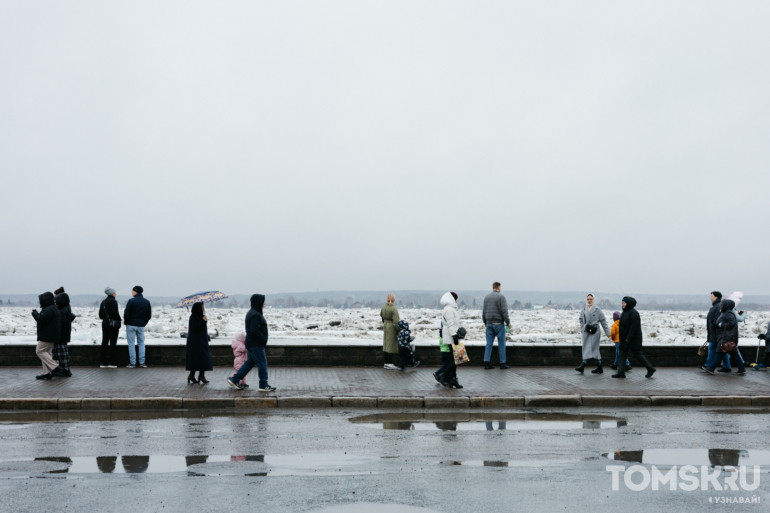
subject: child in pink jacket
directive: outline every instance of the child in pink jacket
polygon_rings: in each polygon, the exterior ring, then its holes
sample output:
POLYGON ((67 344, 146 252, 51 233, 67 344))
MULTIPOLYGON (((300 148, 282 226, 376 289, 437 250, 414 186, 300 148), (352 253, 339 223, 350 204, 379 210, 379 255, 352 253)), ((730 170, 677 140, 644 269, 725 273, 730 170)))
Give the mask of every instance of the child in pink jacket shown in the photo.
MULTIPOLYGON (((246 337, 244 332, 239 332, 236 336, 231 345, 234 353, 234 368, 237 372, 247 359, 247 351, 245 345, 245 339, 246 337)), ((248 388, 244 378, 240 382, 241 386, 248 388)))

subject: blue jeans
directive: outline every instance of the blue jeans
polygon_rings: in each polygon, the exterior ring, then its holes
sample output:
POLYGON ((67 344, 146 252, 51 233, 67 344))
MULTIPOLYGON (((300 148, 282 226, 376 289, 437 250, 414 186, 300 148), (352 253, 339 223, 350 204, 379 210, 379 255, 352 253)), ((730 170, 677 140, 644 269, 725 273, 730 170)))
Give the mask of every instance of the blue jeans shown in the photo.
MULTIPOLYGON (((619 364, 619 356, 620 350, 619 346, 620 346, 619 342, 615 342, 617 343, 614 343, 616 351, 615 352, 615 359, 613 365, 618 366, 619 364)), ((626 366, 630 366, 630 363, 627 358, 626 362, 626 366)))
POLYGON ((498 341, 498 347, 499 363, 502 364, 506 363, 506 341, 505 324, 486 324, 486 346, 484 354, 484 362, 489 363, 491 358, 495 337, 498 341))
POLYGON ((233 383, 240 383, 254 366, 257 365, 259 380, 259 387, 262 388, 269 386, 268 379, 268 370, 266 354, 266 349, 262 346, 256 346, 252 347, 247 347, 247 360, 238 370, 235 375, 230 378, 233 383))
POLYGON ((126 333, 130 363, 132 365, 136 365, 137 361, 134 347, 136 342, 138 349, 138 363, 141 365, 145 364, 145 344, 144 327, 126 325, 126 333))
MULTIPOLYGON (((730 354, 719 351, 719 342, 709 342, 709 350, 707 360, 705 366, 712 369, 715 368, 718 362, 722 362, 722 366, 726 368, 730 368, 730 354)), ((740 369, 744 368, 744 362, 739 351, 736 349, 735 353, 740 369)))

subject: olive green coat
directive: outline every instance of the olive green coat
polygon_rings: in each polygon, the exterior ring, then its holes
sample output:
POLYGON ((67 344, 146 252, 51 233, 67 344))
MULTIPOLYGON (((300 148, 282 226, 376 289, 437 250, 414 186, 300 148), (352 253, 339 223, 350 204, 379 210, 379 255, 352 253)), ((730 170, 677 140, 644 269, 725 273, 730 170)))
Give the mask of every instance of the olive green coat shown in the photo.
POLYGON ((393 305, 386 304, 381 310, 381 317, 384 323, 383 347, 383 351, 392 354, 398 354, 398 339, 397 341, 399 316, 397 308, 393 305))

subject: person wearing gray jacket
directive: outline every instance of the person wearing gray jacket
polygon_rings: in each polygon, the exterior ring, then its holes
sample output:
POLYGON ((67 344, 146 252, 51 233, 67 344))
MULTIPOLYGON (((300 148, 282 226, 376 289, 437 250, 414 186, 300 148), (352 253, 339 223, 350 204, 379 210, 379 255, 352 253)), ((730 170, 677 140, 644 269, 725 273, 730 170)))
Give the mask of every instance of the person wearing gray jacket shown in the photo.
POLYGON ((486 328, 486 346, 484 354, 484 369, 492 369, 491 358, 495 338, 497 338, 498 344, 498 352, 500 368, 505 369, 509 368, 506 362, 506 328, 510 326, 510 322, 506 298, 501 293, 501 284, 495 281, 492 286, 493 291, 484 298, 482 313, 482 321, 486 328))

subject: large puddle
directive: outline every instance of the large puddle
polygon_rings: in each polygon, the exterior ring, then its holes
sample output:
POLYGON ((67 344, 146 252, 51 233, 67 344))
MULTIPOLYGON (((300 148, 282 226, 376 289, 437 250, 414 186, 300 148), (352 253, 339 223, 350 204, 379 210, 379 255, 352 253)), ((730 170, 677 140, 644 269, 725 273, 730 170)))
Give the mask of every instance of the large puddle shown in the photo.
POLYGON ((8 460, 0 460, 0 474, 22 470, 37 472, 44 474, 139 474, 186 473, 193 476, 328 476, 372 474, 368 466, 381 460, 379 458, 358 456, 341 453, 320 453, 300 455, 202 455, 186 456, 164 455, 138 456, 58 457, 48 457, 8 460))
POLYGON ((620 428, 627 425, 627 421, 621 418, 608 416, 553 413, 483 413, 453 412, 451 413, 383 413, 350 418, 351 422, 374 428, 391 430, 438 431, 495 431, 556 430, 560 431, 571 430, 594 430, 620 428))
POLYGON ((610 460, 640 463, 661 466, 681 466, 685 465, 702 466, 735 466, 770 465, 770 450, 682 448, 665 448, 661 449, 649 449, 634 451, 621 451, 605 453, 602 456, 610 460))

